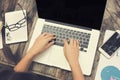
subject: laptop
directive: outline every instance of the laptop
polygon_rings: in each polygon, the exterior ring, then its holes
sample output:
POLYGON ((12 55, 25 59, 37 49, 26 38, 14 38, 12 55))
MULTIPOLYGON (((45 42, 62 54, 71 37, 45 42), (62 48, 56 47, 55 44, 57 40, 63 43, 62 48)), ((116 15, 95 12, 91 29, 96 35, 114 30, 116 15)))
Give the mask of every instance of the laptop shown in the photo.
POLYGON ((47 50, 42 54, 38 55, 34 60, 36 62, 51 66, 52 66, 66 70, 71 71, 69 65, 64 56, 63 49, 63 45, 64 45, 62 40, 65 38, 69 41, 70 38, 72 38, 76 39, 80 41, 80 53, 79 60, 82 71, 84 75, 90 75, 91 73, 95 55, 99 38, 100 33, 100 29, 105 8, 106 2, 106 0, 65 0, 36 0, 37 8, 39 17, 36 23, 35 29, 34 29, 32 38, 31 39, 28 50, 30 49, 34 42, 37 37, 41 34, 45 32, 51 33, 56 35, 57 38, 54 45, 47 50))

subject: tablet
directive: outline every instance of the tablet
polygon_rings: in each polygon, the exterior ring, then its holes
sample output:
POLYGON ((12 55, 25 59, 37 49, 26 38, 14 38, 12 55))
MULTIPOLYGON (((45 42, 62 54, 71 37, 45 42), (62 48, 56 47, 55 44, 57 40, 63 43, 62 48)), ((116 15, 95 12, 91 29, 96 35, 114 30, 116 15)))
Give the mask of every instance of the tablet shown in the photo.
POLYGON ((99 48, 99 50, 105 57, 110 58, 111 58, 118 49, 120 46, 120 31, 116 31, 103 45, 99 48))

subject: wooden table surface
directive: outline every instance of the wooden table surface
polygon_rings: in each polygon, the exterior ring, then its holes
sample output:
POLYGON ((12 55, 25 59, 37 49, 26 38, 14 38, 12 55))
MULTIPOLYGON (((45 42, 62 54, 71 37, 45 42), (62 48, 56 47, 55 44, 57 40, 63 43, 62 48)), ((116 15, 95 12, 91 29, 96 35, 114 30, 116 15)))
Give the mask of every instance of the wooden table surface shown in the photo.
MULTIPOLYGON (((20 9, 17 4, 18 2, 21 6, 22 4, 23 9, 25 9, 27 10, 27 14, 28 20, 27 18, 28 24, 28 32, 29 40, 26 42, 15 44, 7 45, 11 50, 13 54, 18 53, 21 58, 22 56, 22 54, 25 53, 30 41, 32 33, 34 29, 36 21, 38 17, 37 14, 37 10, 35 0, 0 0, 0 21, 1 19, 4 23, 4 14, 9 11, 20 10, 20 9)), ((101 31, 100 39, 98 45, 98 47, 102 44, 104 36, 105 30, 109 29, 110 30, 120 30, 120 0, 107 0, 107 2, 104 15, 102 24, 101 31)), ((60 80, 72 80, 72 76, 71 72, 67 71, 57 68, 48 66, 41 64, 40 64, 33 62, 31 66, 30 71, 31 71, 35 73, 47 76, 60 80)), ((97 50, 95 58, 93 67, 91 76, 85 76, 85 80, 94 80, 95 74, 96 74, 97 66, 98 65, 100 52, 97 50)), ((15 65, 13 61, 11 61, 7 58, 6 58, 4 54, 3 49, 1 49, 0 52, 0 63, 8 65, 13 66, 15 65)), ((3 43, 4 41, 4 36, 3 37, 3 43)), ((4 35, 4 31, 3 30, 3 35, 4 35)))

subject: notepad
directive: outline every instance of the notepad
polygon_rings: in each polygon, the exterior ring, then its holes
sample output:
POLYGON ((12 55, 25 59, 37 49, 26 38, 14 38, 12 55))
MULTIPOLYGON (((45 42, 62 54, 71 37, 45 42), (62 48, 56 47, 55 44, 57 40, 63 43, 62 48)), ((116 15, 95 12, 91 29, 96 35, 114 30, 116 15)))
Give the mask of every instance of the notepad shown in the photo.
MULTIPOLYGON (((101 54, 100 53, 100 58, 97 70, 95 80, 120 80, 120 47, 116 52, 115 54, 112 58, 108 59, 104 56, 101 54)), ((107 30, 104 37, 104 42, 108 40, 112 35, 113 33, 114 35, 114 31, 107 30)))
POLYGON ((6 26, 5 31, 5 40, 6 44, 16 43, 21 42, 27 41, 28 40, 27 31, 27 23, 26 14, 26 10, 19 10, 21 11, 17 11, 9 12, 5 13, 5 28, 6 26))

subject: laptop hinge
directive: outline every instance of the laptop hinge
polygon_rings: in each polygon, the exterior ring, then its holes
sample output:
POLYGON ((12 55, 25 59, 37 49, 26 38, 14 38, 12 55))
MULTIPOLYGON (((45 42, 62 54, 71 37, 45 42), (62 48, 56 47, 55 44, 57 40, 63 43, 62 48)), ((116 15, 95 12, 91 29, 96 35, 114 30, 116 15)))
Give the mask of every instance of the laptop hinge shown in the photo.
POLYGON ((74 27, 82 29, 88 30, 92 31, 92 29, 87 27, 81 26, 70 24, 57 21, 49 20, 50 19, 45 19, 46 22, 49 22, 59 24, 67 26, 74 27))

